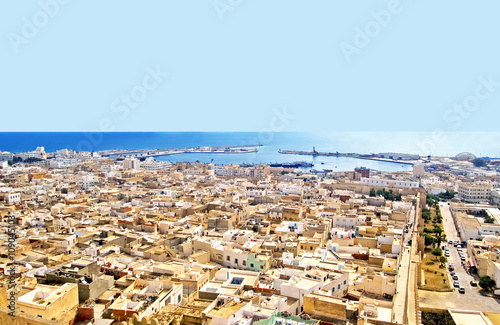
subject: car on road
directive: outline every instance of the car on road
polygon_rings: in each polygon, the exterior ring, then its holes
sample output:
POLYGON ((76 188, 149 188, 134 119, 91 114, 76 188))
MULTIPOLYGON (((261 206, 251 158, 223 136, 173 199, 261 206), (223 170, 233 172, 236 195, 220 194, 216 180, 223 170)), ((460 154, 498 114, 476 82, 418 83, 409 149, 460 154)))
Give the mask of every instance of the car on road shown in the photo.
POLYGON ((454 268, 450 266, 449 268, 448 268, 450 272, 455 270, 454 269, 454 268))
POLYGON ((445 254, 445 257, 450 257, 450 253, 449 252, 445 252, 444 256, 445 254))
POLYGON ((456 273, 452 271, 451 273, 450 271, 450 276, 452 276, 452 277, 456 275, 456 273))
POLYGON ((457 275, 453 275, 452 278, 454 280, 458 280, 458 276, 457 275))
POLYGON ((454 267, 456 265, 454 263, 450 263, 448 264, 450 267, 454 267))
POLYGON ((463 256, 464 255, 460 256, 460 259, 463 261, 465 261, 465 257, 463 256))
POLYGON ((462 286, 460 286, 458 291, 460 292, 458 293, 465 294, 465 288, 462 286))
POLYGON ((450 240, 449 239, 448 244, 452 245, 450 244, 453 244, 453 242, 454 241, 450 240))
POLYGON ((458 281, 454 281, 453 284, 454 287, 459 287, 460 286, 458 281))
POLYGON ((472 280, 471 282, 470 280, 470 285, 474 287, 478 287, 476 286, 478 285, 477 282, 472 280))

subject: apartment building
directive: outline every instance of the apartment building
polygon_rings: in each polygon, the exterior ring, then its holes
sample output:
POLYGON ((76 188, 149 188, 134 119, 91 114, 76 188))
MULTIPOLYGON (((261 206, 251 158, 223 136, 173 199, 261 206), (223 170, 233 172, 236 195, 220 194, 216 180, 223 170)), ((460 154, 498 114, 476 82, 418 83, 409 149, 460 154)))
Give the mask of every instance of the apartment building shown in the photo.
POLYGON ((458 196, 462 201, 481 202, 488 201, 491 195, 492 188, 491 184, 484 183, 466 182, 459 182, 457 186, 458 196))

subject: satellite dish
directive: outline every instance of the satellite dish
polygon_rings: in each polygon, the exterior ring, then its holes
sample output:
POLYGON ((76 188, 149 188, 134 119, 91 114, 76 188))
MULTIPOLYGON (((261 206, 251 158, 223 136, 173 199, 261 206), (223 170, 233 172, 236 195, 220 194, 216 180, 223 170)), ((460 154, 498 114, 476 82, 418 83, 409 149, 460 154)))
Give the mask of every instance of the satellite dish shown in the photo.
POLYGON ((122 294, 121 297, 122 299, 126 299, 128 297, 124 294, 122 294))
POLYGON ((31 265, 28 263, 27 262, 25 266, 27 269, 31 269, 29 270, 33 269, 32 265, 31 265))

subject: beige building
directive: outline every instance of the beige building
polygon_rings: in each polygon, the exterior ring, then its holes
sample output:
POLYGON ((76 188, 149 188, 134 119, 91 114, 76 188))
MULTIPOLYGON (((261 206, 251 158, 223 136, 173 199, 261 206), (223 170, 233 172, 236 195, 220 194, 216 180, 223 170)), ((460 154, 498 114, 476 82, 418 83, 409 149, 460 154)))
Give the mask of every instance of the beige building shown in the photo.
POLYGON ((49 320, 54 320, 59 318, 63 314, 79 305, 78 294, 78 284, 67 283, 61 286, 37 285, 35 289, 18 298, 18 305, 20 312, 36 317, 38 317, 49 320))
POLYGON ((460 182, 458 185, 458 196, 461 200, 475 202, 487 201, 491 194, 492 186, 489 184, 485 184, 469 182, 460 182))

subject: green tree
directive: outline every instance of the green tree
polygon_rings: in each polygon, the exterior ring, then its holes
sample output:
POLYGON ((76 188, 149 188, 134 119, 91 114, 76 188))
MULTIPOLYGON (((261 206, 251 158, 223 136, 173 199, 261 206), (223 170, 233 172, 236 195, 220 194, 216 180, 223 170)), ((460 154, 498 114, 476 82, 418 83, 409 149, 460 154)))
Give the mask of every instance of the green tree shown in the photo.
POLYGON ((486 275, 481 277, 479 282, 479 286, 486 291, 488 291, 496 287, 496 283, 490 276, 486 275))
POLYGON ((42 159, 34 157, 30 157, 25 160, 23 161, 27 163, 32 163, 42 161, 42 159))
POLYGON ((434 244, 435 241, 434 238, 426 233, 423 234, 424 240, 424 246, 426 246, 426 247, 434 244))
POLYGON ((429 221, 431 219, 430 210, 426 209, 423 209, 422 212, 422 218, 427 221, 429 221))
POLYGON ((475 167, 483 167, 487 165, 487 164, 486 160, 480 159, 481 158, 477 158, 473 160, 472 159, 472 163, 473 163, 475 167))
POLYGON ((432 248, 431 254, 435 256, 436 256, 436 259, 440 256, 442 256, 442 250, 438 247, 433 249, 432 248))
POLYGON ((435 241, 438 247, 440 247, 440 245, 442 241, 442 237, 438 235, 437 237, 436 235, 435 241))
POLYGON ((371 187, 369 196, 371 197, 375 197, 376 196, 376 192, 374 188, 372 188, 371 187))
POLYGON ((443 264, 446 263, 447 260, 445 256, 440 256, 439 260, 440 260, 441 265, 445 265, 443 264))
POLYGON ((443 231, 444 230, 440 227, 436 225, 433 230, 433 234, 434 233, 438 234, 439 237, 443 231))

